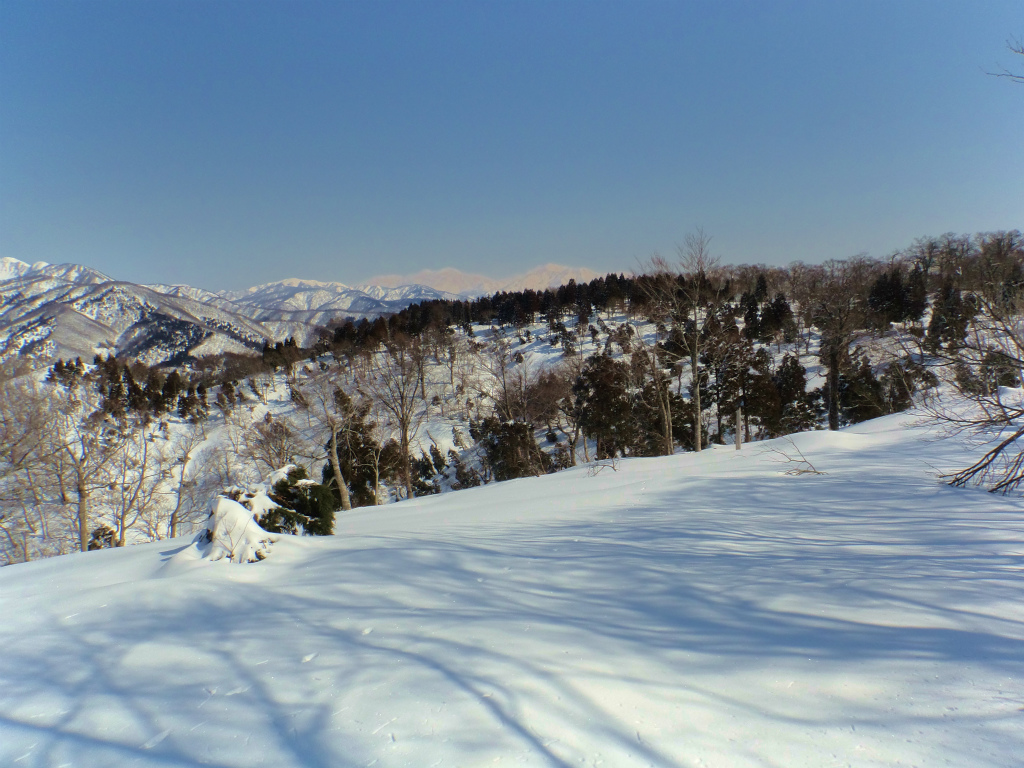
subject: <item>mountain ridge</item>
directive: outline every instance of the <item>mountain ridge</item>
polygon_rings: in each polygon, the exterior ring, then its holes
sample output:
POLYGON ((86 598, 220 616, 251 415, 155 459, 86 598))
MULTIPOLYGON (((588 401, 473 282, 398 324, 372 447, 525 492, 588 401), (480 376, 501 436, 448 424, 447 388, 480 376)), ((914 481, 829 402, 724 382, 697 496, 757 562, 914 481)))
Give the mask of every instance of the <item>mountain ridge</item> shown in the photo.
POLYGON ((588 281, 600 275, 592 270, 547 263, 504 282, 451 268, 423 271, 407 277, 421 277, 430 283, 393 279, 353 286, 340 282, 287 278, 233 291, 213 291, 184 284, 139 284, 115 279, 95 269, 74 263, 54 264, 40 261, 31 264, 9 257, 0 258, 0 360, 18 353, 44 357, 92 357, 97 354, 129 355, 152 365, 220 352, 250 352, 290 337, 304 345, 312 344, 322 329, 343 318, 370 319, 397 312, 414 303, 435 300, 459 301, 501 291, 542 290, 574 280, 588 281))
POLYGON ((547 263, 533 268, 525 273, 502 279, 491 278, 481 274, 465 272, 452 267, 437 269, 426 269, 410 274, 386 274, 371 277, 366 283, 388 287, 417 284, 466 296, 479 296, 503 291, 542 290, 561 286, 572 280, 585 283, 602 276, 597 271, 582 267, 571 267, 554 263, 547 263))

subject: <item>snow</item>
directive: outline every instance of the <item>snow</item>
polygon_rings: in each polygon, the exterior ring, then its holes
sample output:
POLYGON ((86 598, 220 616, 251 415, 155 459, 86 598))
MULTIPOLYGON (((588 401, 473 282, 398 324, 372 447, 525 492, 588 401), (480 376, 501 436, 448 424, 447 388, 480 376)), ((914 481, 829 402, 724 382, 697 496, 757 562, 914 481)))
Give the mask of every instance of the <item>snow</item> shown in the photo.
MULTIPOLYGON (((202 559, 217 561, 226 559, 234 563, 253 563, 266 558, 276 538, 260 527, 253 518, 265 509, 248 509, 239 502, 223 497, 217 497, 212 501, 210 515, 206 528, 197 535, 191 547, 175 555, 170 561, 202 559)), ((265 493, 256 498, 268 502, 272 505, 265 493)))
POLYGON ((900 414, 848 429, 664 458, 622 460, 338 515, 337 536, 319 539, 279 536, 265 561, 243 565, 184 556, 194 545, 183 539, 44 560, 0 569, 0 764, 22 766, 571 766, 1014 766, 1024 752, 1024 501, 941 485, 935 474, 963 463, 965 447, 900 414), (786 475, 797 449, 823 474, 786 475))

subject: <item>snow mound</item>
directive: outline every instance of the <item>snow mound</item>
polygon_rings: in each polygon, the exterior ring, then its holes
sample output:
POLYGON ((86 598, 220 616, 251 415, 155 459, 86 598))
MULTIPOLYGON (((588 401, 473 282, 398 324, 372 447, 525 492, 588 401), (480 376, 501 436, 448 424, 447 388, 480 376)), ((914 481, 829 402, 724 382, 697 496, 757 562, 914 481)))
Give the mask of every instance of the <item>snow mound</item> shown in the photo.
POLYGON ((194 543, 200 550, 202 559, 213 561, 225 559, 235 563, 252 563, 265 559, 277 538, 260 527, 253 518, 253 512, 238 502, 220 495, 211 502, 211 513, 205 530, 198 535, 194 543))

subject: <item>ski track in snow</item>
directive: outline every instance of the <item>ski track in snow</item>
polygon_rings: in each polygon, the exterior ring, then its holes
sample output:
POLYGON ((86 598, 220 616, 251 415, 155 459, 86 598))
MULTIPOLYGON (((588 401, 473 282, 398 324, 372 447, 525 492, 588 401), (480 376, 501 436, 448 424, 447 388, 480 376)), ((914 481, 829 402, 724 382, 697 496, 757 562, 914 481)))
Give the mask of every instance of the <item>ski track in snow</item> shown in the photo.
POLYGON ((623 460, 598 472, 585 468, 339 515, 335 538, 281 538, 266 561, 250 565, 175 560, 186 539, 52 559, 0 569, 0 765, 25 766, 559 766, 1015 766, 1024 754, 1024 502, 941 486, 931 469, 963 461, 957 443, 931 441, 902 414, 834 433, 808 433, 791 438, 824 475, 787 476, 769 446, 787 450, 786 440, 656 459, 623 460))

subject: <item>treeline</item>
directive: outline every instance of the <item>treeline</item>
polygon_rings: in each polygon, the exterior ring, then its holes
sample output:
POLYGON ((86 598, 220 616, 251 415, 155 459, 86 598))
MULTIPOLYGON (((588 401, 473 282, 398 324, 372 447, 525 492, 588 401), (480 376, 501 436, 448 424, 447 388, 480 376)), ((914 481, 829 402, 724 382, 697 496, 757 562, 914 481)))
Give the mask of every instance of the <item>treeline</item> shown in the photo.
POLYGON ((259 356, 221 355, 173 369, 106 357, 54 362, 41 384, 8 366, 0 376, 0 529, 7 561, 182 533, 202 517, 208 497, 227 488, 243 489, 288 465, 297 467, 272 495, 282 504, 266 521, 282 530, 326 533, 328 508, 344 509, 553 471, 592 459, 669 454, 742 438, 747 442, 825 426, 833 428, 906 409, 919 391, 935 386, 934 361, 948 362, 958 384, 980 393, 1020 383, 1020 364, 995 345, 967 363, 957 357, 978 319, 1024 292, 1024 246, 1020 231, 924 239, 886 260, 858 258, 815 265, 721 267, 710 255, 709 242, 699 233, 687 239, 674 260, 654 258, 641 276, 612 275, 554 290, 501 293, 475 300, 426 302, 374 321, 341 321, 307 349, 290 340, 266 345, 259 356))

